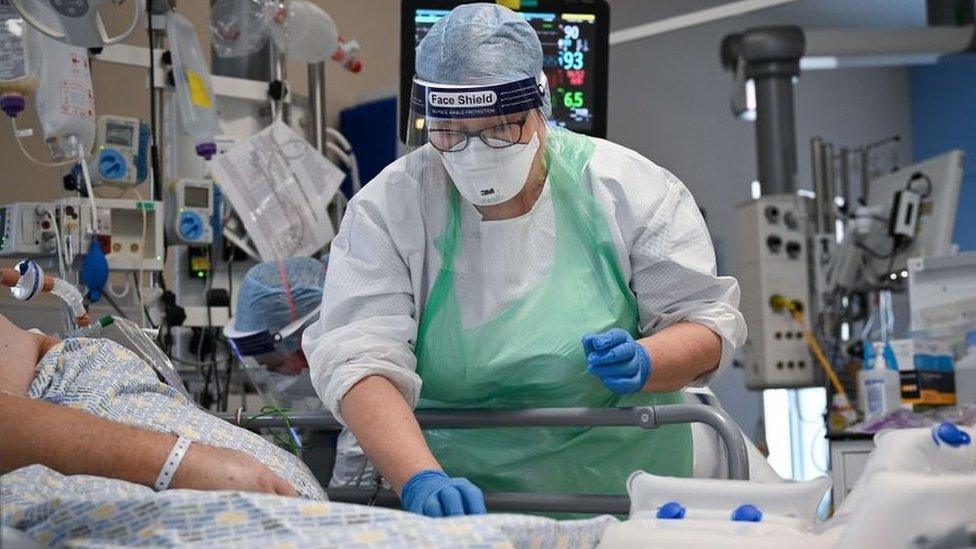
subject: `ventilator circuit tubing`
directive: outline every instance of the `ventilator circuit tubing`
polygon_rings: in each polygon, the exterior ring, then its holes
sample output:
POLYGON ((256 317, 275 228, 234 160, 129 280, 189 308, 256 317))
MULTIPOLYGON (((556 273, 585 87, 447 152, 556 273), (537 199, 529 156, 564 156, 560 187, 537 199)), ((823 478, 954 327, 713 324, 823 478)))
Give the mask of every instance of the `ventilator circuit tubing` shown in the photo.
MULTIPOLYGON (((25 276, 36 276, 38 285, 41 291, 53 294, 66 303, 75 319, 75 323, 80 327, 88 326, 91 321, 89 314, 85 309, 82 296, 78 289, 62 279, 43 274, 39 267, 34 275, 25 274, 25 276)), ((10 287, 15 288, 21 280, 22 276, 16 268, 0 268, 0 284, 10 287)), ((28 300, 36 295, 32 293, 22 300, 28 300)))
POLYGON ((45 290, 61 299, 68 306, 76 320, 83 317, 88 318, 88 314, 84 307, 82 295, 78 289, 61 278, 51 277, 45 277, 45 290), (47 289, 47 279, 51 279, 52 282, 50 290, 47 289))

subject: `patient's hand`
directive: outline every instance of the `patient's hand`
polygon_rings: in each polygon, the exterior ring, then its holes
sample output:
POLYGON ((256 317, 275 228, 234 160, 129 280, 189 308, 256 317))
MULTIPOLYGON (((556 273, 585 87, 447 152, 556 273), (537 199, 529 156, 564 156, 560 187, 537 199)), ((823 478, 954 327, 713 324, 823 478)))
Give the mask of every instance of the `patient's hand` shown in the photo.
MULTIPOLYGON (((0 394, 0 475, 31 464, 41 464, 67 475, 83 474, 114 478, 152 486, 178 437, 174 435, 138 428, 99 417, 72 408, 26 398, 0 394)), ((169 487, 205 490, 238 490, 297 496, 296 490, 257 460, 244 453, 192 442, 169 487)))
POLYGON ((236 451, 193 442, 178 468, 171 484, 171 488, 182 488, 202 490, 236 490, 267 493, 297 497, 297 492, 291 485, 274 474, 270 469, 249 455, 236 451))

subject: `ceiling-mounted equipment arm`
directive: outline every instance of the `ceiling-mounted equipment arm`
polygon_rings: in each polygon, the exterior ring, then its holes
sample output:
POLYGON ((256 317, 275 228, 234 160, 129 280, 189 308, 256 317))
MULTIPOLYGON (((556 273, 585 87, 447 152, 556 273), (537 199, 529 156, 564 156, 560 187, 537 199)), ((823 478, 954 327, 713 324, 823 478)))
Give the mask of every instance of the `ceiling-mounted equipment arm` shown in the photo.
POLYGON ((612 46, 640 40, 663 34, 714 22, 724 19, 743 15, 753 12, 795 2, 799 0, 739 0, 710 8, 671 17, 627 28, 617 30, 610 33, 609 44, 612 46))
POLYGON ((28 10, 23 4, 23 0, 9 0, 11 4, 25 21, 40 32, 54 39, 71 45, 88 48, 96 48, 119 43, 125 40, 137 27, 142 18, 143 11, 143 2, 139 0, 132 0, 133 12, 131 23, 123 33, 113 37, 108 36, 103 21, 97 9, 106 0, 96 0, 68 5, 52 0, 47 0, 50 5, 43 9, 51 10, 52 15, 56 16, 64 28, 63 32, 51 28, 28 10))

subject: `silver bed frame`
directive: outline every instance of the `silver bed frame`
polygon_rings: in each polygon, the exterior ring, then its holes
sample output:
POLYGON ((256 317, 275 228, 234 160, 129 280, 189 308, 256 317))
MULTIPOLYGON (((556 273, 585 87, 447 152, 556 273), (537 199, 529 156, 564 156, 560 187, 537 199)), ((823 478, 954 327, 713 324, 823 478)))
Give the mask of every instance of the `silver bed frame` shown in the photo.
MULTIPOLYGON (((727 413, 720 409, 704 404, 675 404, 626 408, 591 409, 587 408, 547 408, 516 410, 471 409, 467 410, 419 410, 414 413, 422 429, 448 428, 455 429, 495 427, 634 427, 651 430, 669 424, 702 423, 713 428, 722 440, 728 455, 728 479, 749 480, 749 467, 746 443, 740 429, 727 413)), ((486 496, 486 505, 491 511, 525 512, 628 514, 630 507, 628 496, 571 494, 546 494, 503 492, 488 492, 486 496)), ((332 501, 398 507, 399 499, 393 491, 353 488, 331 488, 326 491, 332 501)), ((340 431, 343 427, 332 415, 324 411, 308 412, 297 411, 288 413, 288 419, 292 427, 328 431, 340 431)), ((248 418, 243 414, 241 420, 247 420, 247 429, 256 430, 287 427, 282 417, 266 417, 248 418)), ((237 424, 237 413, 218 413, 217 417, 237 424)))

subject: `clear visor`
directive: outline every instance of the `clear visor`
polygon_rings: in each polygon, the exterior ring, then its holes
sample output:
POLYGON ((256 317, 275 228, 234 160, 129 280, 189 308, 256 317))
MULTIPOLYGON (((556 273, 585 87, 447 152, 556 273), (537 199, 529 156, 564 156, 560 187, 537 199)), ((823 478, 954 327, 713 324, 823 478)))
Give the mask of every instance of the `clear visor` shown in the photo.
POLYGON ((424 184, 425 189, 442 189, 454 186, 467 201, 479 206, 489 206, 510 200, 520 191, 533 169, 538 170, 545 146, 547 119, 543 108, 546 87, 544 81, 529 78, 520 81, 491 86, 452 86, 428 83, 415 79, 406 135, 408 152, 405 162, 407 171, 424 184))
POLYGON ((254 332, 239 332, 232 321, 224 327, 224 334, 236 356, 246 370, 265 370, 279 374, 295 376, 300 375, 308 369, 307 362, 301 350, 301 335, 305 328, 318 318, 319 309, 297 320, 274 334, 265 330, 254 332))
POLYGON ((299 375, 309 368, 303 353, 299 350, 291 350, 287 348, 276 348, 274 351, 260 355, 248 356, 237 355, 246 370, 258 370, 262 369, 284 375, 295 376, 299 375))

